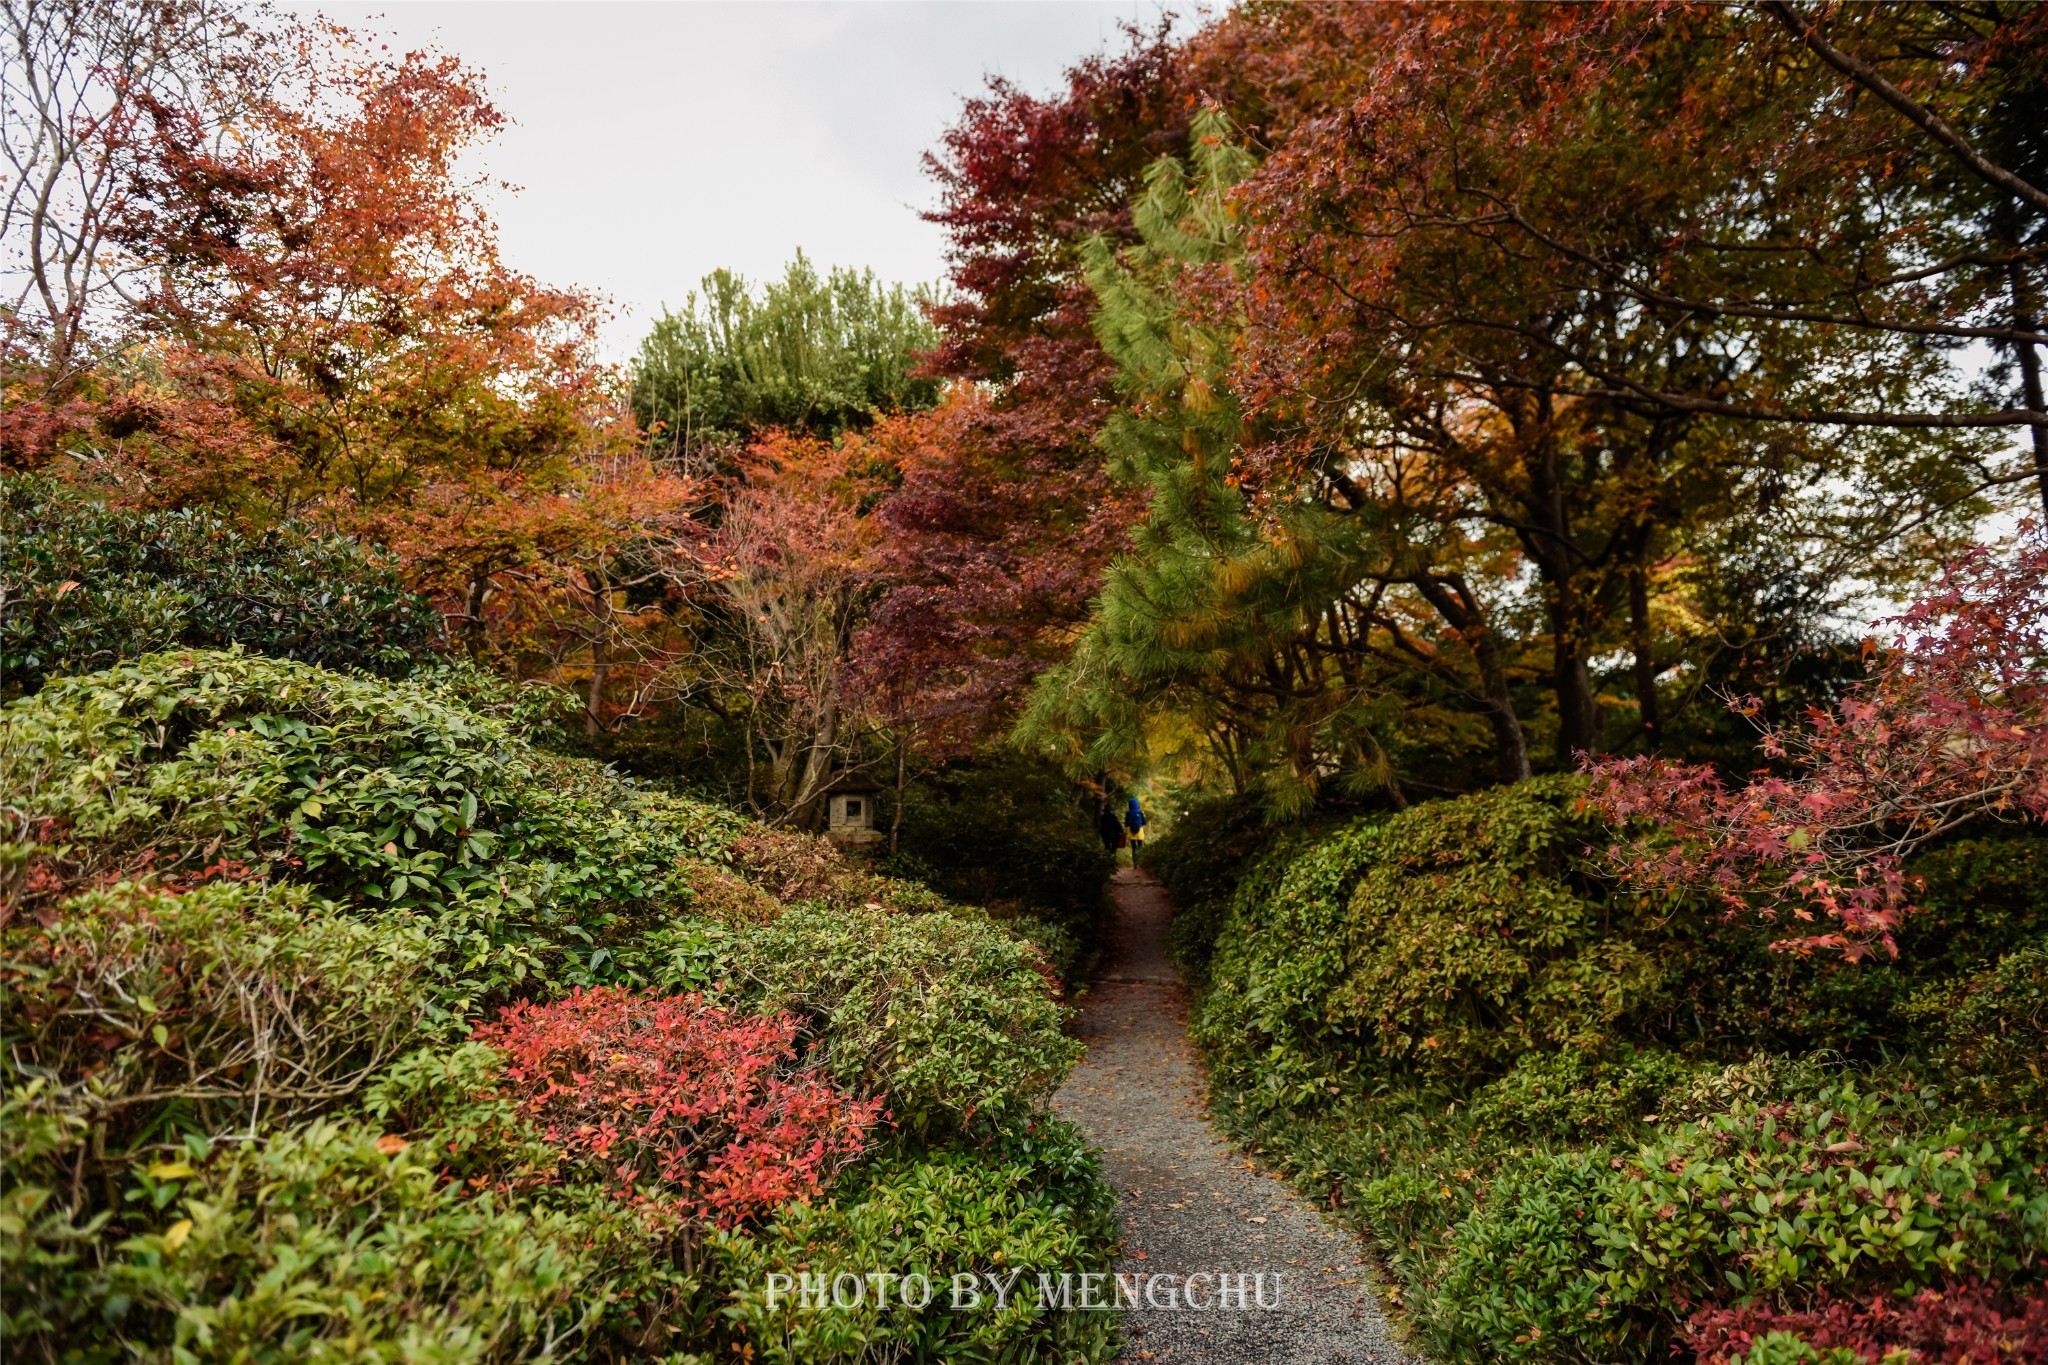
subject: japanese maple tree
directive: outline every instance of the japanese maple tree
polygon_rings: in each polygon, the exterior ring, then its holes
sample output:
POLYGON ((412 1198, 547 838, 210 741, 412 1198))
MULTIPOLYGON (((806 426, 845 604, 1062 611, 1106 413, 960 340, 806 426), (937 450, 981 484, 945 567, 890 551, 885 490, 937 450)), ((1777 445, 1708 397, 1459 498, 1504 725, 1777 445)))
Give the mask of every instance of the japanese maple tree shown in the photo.
POLYGON ((1654 829, 1625 845, 1617 858, 1626 878, 1645 889, 1706 888, 1736 914, 1814 925, 1818 931, 1787 938, 1783 945, 1805 951, 1835 948, 1856 959, 1875 950, 1896 953, 1893 931, 1913 906, 1915 889, 1902 864, 1913 850, 1976 819, 2048 821, 2048 539, 2031 532, 2007 558, 1980 547, 1953 563, 1925 595, 1889 623, 1897 628, 1888 645, 1867 645, 1870 673, 1832 709, 1810 712, 1803 724, 1765 728, 1760 743, 1774 765, 1732 789, 1713 769, 1640 757, 1592 765, 1592 801, 1612 819, 1654 829))
POLYGON ((1129 205, 1153 159, 1183 147, 1194 108, 1179 47, 1163 30, 1132 34, 1125 52, 1087 59, 1068 71, 1065 88, 1042 98, 999 78, 967 105, 926 163, 940 194, 930 218, 948 235, 950 297, 930 311, 942 334, 928 362, 935 376, 971 385, 891 437, 919 452, 877 514, 888 532, 874 563, 884 593, 860 642, 875 676, 931 676, 937 684, 922 723, 934 741, 958 750, 1004 730, 1027 682, 1062 653, 1061 637, 1084 618, 1102 568, 1141 509, 1139 500, 1113 482, 1093 441, 1113 392, 1114 368, 1090 329, 1093 300, 1080 260, 1080 242, 1091 233, 1132 240, 1129 205))

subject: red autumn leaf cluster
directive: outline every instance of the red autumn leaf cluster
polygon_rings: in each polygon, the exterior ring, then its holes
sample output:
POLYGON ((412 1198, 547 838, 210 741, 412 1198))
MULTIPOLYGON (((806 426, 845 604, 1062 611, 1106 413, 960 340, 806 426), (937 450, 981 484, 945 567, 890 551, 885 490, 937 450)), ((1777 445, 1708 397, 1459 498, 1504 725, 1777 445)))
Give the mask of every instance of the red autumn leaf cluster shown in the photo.
POLYGON ((838 1090, 821 1073, 796 1065, 797 1022, 787 1013, 745 1018, 706 1003, 699 997, 654 997, 616 988, 578 990, 555 1002, 514 1004, 474 1036, 506 1054, 503 1089, 519 1111, 571 1160, 600 1170, 625 1197, 687 1221, 733 1226, 749 1216, 816 1193, 835 1171, 860 1154, 882 1108, 879 1100, 858 1100, 838 1090))
MULTIPOLYGON (((1930 591, 1889 624, 1897 629, 1889 647, 1867 646, 1872 672, 1830 711, 1815 709, 1798 725, 1766 728, 1762 748, 1777 765, 1732 790, 1712 768, 1639 757, 1591 764, 1592 801, 1611 819, 1654 829, 1621 850, 1623 875, 1649 889, 1709 888, 1734 911, 1832 923, 1830 931, 1787 940, 1785 947, 1839 949, 1855 959, 1878 947, 1895 954, 1893 930, 1913 906, 1903 860, 1912 850, 1976 818, 2048 820, 2048 540, 2028 529, 2017 551, 2004 560, 1980 546, 1950 565, 1930 591)), ((1737 705, 1754 715, 1756 702, 1737 705)))
POLYGON ((901 480, 875 510, 882 531, 868 565, 880 596, 857 643, 855 665, 864 688, 917 678, 916 689, 897 688, 885 706, 935 750, 960 754, 1004 731, 1029 680, 1062 655, 1067 632, 1086 617, 1101 571, 1142 509, 1140 500, 1114 482, 1093 441, 1114 392, 1114 368, 1090 330, 1094 301, 1079 265, 1079 242, 1093 233, 1135 241, 1129 206, 1153 160, 1185 147, 1187 124, 1198 105, 1186 83, 1179 49, 1165 30, 1131 36, 1128 52, 1084 60, 1068 72, 1066 88, 1041 98, 999 78, 970 101, 927 161, 940 201, 927 217, 948 235, 950 297, 930 311, 943 332, 929 372, 958 384, 941 408, 879 424, 873 439, 896 456, 901 480))
POLYGON ((1820 1351, 1848 1350, 1874 1365, 1907 1350, 1922 1365, 1991 1365, 2048 1358, 2048 1298, 2035 1295, 2017 1297, 1978 1281, 1940 1289, 1926 1289, 1905 1301, 1883 1293, 1862 1299, 1823 1294, 1803 1310, 1782 1310, 1765 1305, 1713 1306, 1694 1312, 1687 1326, 1688 1341, 1702 1365, 1727 1365, 1747 1357, 1757 1338, 1771 1332, 1792 1332, 1820 1351))

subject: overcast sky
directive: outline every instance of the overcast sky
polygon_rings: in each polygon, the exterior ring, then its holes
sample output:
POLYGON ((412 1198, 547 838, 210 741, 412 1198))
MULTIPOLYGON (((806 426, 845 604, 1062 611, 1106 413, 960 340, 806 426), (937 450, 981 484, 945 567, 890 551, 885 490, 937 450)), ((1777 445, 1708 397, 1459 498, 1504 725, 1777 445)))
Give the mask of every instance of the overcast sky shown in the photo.
MULTIPOLYGON (((579 0, 423 0, 417 3, 299 6, 386 37, 394 48, 438 47, 479 68, 510 125, 486 148, 478 169, 523 188, 493 199, 508 262, 552 284, 578 285, 610 296, 620 313, 605 331, 609 354, 625 359, 663 303, 678 305, 704 274, 723 265, 753 278, 777 275, 799 246, 821 265, 871 266, 886 279, 913 284, 938 279, 942 238, 917 216, 934 198, 919 159, 990 73, 1043 93, 1055 88, 1069 63, 1121 41, 1120 21, 1157 22, 1162 0, 842 0, 838 3, 674 3, 579 0)), ((1176 0, 1166 7, 1192 15, 1198 6, 1176 0)))

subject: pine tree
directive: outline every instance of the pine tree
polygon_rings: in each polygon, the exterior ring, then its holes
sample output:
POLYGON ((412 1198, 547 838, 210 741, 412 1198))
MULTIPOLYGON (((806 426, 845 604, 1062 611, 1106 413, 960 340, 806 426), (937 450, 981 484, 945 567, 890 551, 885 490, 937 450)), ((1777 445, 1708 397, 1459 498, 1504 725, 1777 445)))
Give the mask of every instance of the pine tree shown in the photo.
POLYGON ((1444 635, 1425 600, 1402 587, 1416 554, 1381 500, 1352 505, 1326 474, 1248 490, 1241 455, 1265 437, 1228 379, 1242 321, 1229 306, 1246 267, 1230 192, 1256 165, 1222 112, 1210 108, 1194 124, 1190 157, 1155 162, 1133 214, 1142 244, 1119 253, 1100 237, 1086 244, 1083 261, 1098 301, 1095 333, 1117 366, 1121 402, 1099 439, 1115 475, 1146 490, 1149 511, 1108 571, 1094 613, 1067 662, 1040 680, 1020 733, 1086 772, 1121 766, 1184 737, 1198 737, 1239 790, 1255 790, 1276 813, 1297 810, 1328 788, 1406 803, 1393 750, 1402 743, 1464 731, 1448 748, 1483 746, 1466 694, 1479 690, 1470 650, 1444 635))

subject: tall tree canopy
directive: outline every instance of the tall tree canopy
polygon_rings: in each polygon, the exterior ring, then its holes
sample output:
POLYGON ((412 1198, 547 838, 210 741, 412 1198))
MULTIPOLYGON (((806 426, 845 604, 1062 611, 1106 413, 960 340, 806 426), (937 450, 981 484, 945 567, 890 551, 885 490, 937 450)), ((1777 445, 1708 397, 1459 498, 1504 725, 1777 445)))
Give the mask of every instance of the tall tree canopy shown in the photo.
POLYGON ((1129 206, 1150 161, 1183 147, 1194 106, 1187 94, 1181 51, 1165 29, 1133 39, 1123 55, 1091 58, 1069 71, 1066 88, 1042 98, 998 78, 966 108, 926 163, 939 187, 939 205, 927 216, 948 235, 951 294, 932 311, 941 333, 929 365, 936 375, 974 388, 933 415, 926 435, 906 439, 925 456, 905 465, 900 486, 879 509, 889 533, 880 548, 887 590, 864 637, 864 649, 888 668, 934 679, 929 708, 958 743, 994 738, 1008 726, 1028 681, 1059 656, 1139 504, 1111 478, 1092 440, 1114 395, 1114 367, 1094 338, 1080 243, 1091 233, 1132 241, 1129 206))
MULTIPOLYGON (((1450 780, 1518 776, 1591 750, 1660 743, 1671 699, 1824 628, 1855 594, 1911 582, 2015 491, 2038 481, 2037 185, 2040 12, 2032 8, 1555 7, 1370 5, 1247 7, 1155 57, 1118 145, 1156 149, 1205 101, 1192 165, 1164 159, 1121 183, 1138 212, 1066 219, 1066 248, 1025 253, 992 229, 1044 221, 997 211, 1066 147, 1062 120, 1012 118, 1011 179, 987 176, 959 238, 995 300, 1038 304, 969 308, 948 319, 951 354, 982 356, 999 408, 1063 411, 1151 512, 1109 575, 1072 663, 1044 681, 1029 730, 1089 766, 1154 745, 1164 710, 1253 764, 1287 804, 1344 775, 1399 800, 1399 733, 1444 735, 1481 720, 1491 758, 1450 780), (1095 348, 1062 334, 1098 388, 1046 398, 1027 368, 1051 343, 1020 344, 1009 369, 992 365, 986 339, 1018 312, 1043 325, 1057 290, 1015 291, 1024 260, 1073 263, 1063 281, 1089 283, 1095 348), (1422 715, 1468 718, 1434 732, 1422 715)), ((973 105, 955 141, 986 117, 973 105)))
POLYGON ((871 270, 834 269, 822 277, 800 251, 782 278, 757 289, 727 269, 713 272, 679 312, 665 312, 643 342, 633 369, 634 414, 657 448, 693 466, 719 463, 720 457, 776 428, 796 430, 827 438, 868 426, 883 414, 929 408, 938 400, 938 382, 920 372, 919 358, 937 343, 937 333, 925 317, 923 296, 900 285, 884 286, 871 270))
POLYGON ((440 54, 373 55, 342 29, 253 8, 58 0, 10 7, 9 156, 50 192, 14 188, 4 223, 11 257, 26 263, 27 291, 7 320, 5 452, 10 463, 49 464, 112 499, 153 507, 211 506, 256 529, 299 518, 398 550, 412 584, 433 594, 456 638, 515 667, 587 686, 593 725, 641 700, 623 656, 659 660, 665 627, 645 610, 659 596, 698 490, 650 464, 623 409, 620 385, 595 353, 596 299, 534 281, 505 264, 477 182, 459 167, 503 122, 476 73, 440 54))

